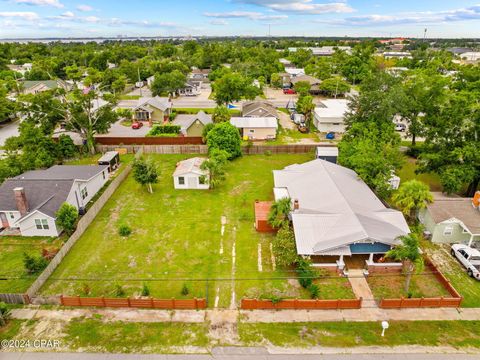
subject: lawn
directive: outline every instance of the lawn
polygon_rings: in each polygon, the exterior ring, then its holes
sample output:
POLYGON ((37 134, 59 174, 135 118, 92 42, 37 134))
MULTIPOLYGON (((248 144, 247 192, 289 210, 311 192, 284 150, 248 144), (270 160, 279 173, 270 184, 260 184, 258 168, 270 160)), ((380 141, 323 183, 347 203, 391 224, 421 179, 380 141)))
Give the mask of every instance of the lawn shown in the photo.
POLYGON ((305 162, 312 159, 312 154, 284 154, 272 156, 263 155, 245 156, 229 164, 227 168, 226 181, 214 190, 174 190, 172 175, 177 162, 192 156, 184 155, 150 155, 158 166, 161 175, 158 184, 154 185, 154 193, 150 194, 138 185, 130 175, 110 199, 92 224, 41 290, 43 295, 52 294, 104 296, 118 295, 115 289, 122 285, 125 295, 134 296, 139 295, 144 283, 149 288, 151 296, 159 298, 187 298, 208 296, 210 307, 216 302, 221 307, 239 303, 239 299, 246 295, 256 295, 288 297, 304 297, 309 295, 294 281, 285 278, 295 276, 290 272, 273 269, 270 250, 271 234, 258 234, 253 227, 254 219, 253 204, 256 199, 268 200, 273 198, 272 190, 273 184, 272 169, 281 169, 289 164, 305 162), (122 223, 131 226, 133 233, 128 237, 120 237, 117 230, 122 223), (221 233, 221 216, 227 218, 223 237, 221 233), (258 271, 259 245, 261 249, 261 258, 262 271, 258 271))
POLYGON ((462 307, 480 307, 480 282, 468 276, 465 270, 455 258, 450 255, 449 245, 437 245, 434 244, 425 250, 438 268, 447 278, 458 292, 463 296, 462 307))
POLYGON ((41 255, 43 249, 52 249, 60 247, 61 241, 53 238, 39 237, 4 236, 0 236, 0 293, 24 293, 38 276, 26 274, 23 261, 24 257, 24 253, 35 256, 41 255))
POLYGON ((388 274, 370 275, 367 280, 375 299, 409 297, 417 298, 426 297, 432 297, 451 296, 448 292, 436 278, 434 275, 426 273, 422 273, 420 274, 413 274, 411 281, 410 288, 408 293, 404 291, 405 275, 401 274, 388 274))
POLYGON ((409 180, 416 179, 421 181, 429 185, 431 191, 442 191, 442 187, 438 175, 432 173, 428 173, 416 174, 415 171, 417 169, 416 160, 409 157, 405 157, 405 161, 403 167, 396 173, 400 178, 402 183, 409 180))
POLYGON ((241 341, 246 345, 270 345, 284 347, 292 346, 297 347, 309 347, 313 346, 334 347, 379 346, 391 346, 410 345, 433 346, 471 347, 480 348, 479 321, 389 321, 389 329, 385 332, 385 337, 381 337, 381 327, 379 322, 328 322, 306 323, 277 323, 273 324, 261 323, 254 324, 240 323, 238 328, 241 341))

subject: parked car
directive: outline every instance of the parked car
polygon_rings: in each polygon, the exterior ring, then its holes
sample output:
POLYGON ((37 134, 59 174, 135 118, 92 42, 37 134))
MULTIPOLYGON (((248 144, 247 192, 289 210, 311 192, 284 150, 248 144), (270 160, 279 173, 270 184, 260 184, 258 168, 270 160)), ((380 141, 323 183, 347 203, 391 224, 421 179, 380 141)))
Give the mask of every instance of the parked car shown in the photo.
POLYGON ((143 125, 143 123, 141 122, 133 122, 131 128, 134 129, 140 129, 143 125))
POLYGON ((480 251, 463 244, 453 244, 451 247, 451 252, 452 256, 456 257, 459 262, 467 269, 467 274, 471 277, 475 278, 476 280, 480 280, 480 251))
POLYGON ((326 139, 330 140, 334 140, 335 138, 335 134, 334 132, 330 132, 326 134, 326 139))
POLYGON ((288 88, 290 89, 283 89, 283 93, 286 94, 296 94, 296 91, 294 89, 288 88))
POLYGON ((395 131, 403 132, 406 131, 406 125, 402 123, 395 123, 395 131))

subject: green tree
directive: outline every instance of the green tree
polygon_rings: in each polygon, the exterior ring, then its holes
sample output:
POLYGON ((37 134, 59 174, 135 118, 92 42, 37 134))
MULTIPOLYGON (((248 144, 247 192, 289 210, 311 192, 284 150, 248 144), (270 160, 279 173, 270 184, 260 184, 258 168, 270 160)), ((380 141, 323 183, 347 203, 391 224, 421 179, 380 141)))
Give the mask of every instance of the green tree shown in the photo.
POLYGON ((157 168, 154 163, 150 160, 146 160, 142 157, 134 160, 133 167, 133 174, 134 178, 139 184, 143 186, 147 186, 149 192, 153 194, 152 184, 158 183, 158 176, 159 176, 157 168))
POLYGON ((307 81, 298 81, 294 86, 295 91, 301 96, 307 96, 309 93, 311 88, 311 84, 307 81))
POLYGON ((283 84, 283 82, 281 77, 278 73, 274 73, 271 75, 270 84, 271 86, 275 88, 282 88, 283 84))
POLYGON ((350 85, 344 80, 339 77, 334 77, 323 80, 319 87, 321 91, 327 95, 328 96, 332 96, 336 97, 338 95, 342 95, 342 96, 349 91, 350 91, 350 85))
POLYGON ((293 229, 287 224, 283 224, 272 241, 272 249, 275 256, 275 260, 276 264, 280 267, 288 267, 292 265, 296 262, 298 257, 296 247, 295 239, 293 229))
POLYGON ((74 83, 75 84, 82 79, 83 75, 83 69, 74 64, 75 65, 67 66, 64 68, 67 78, 68 79, 72 80, 74 83))
POLYGON ((224 122, 215 125, 208 133, 206 137, 208 149, 210 153, 216 149, 225 150, 228 154, 228 159, 231 160, 238 157, 242 155, 241 150, 241 139, 240 134, 237 128, 232 125, 228 122, 224 122))
POLYGON ((244 98, 252 100, 257 96, 261 94, 261 89, 260 89, 253 85, 251 80, 237 73, 228 73, 214 81, 213 85, 214 95, 216 101, 218 105, 227 105, 234 101, 239 101, 244 98))
POLYGON ((289 215, 291 211, 291 198, 281 198, 273 203, 270 210, 268 217, 268 223, 276 228, 281 227, 289 223, 289 215))
POLYGON ((186 77, 183 73, 178 70, 174 70, 169 73, 156 74, 153 82, 151 86, 152 94, 154 96, 161 95, 167 93, 176 93, 180 89, 184 87, 186 83, 186 77))
POLYGON ((313 97, 309 95, 305 96, 300 96, 297 102, 296 107, 297 112, 305 115, 306 124, 307 124, 309 130, 311 130, 312 124, 313 114, 314 108, 315 110, 315 105, 313 102, 313 97))
POLYGON ((216 123, 227 122, 231 119, 231 114, 229 110, 226 106, 222 105, 218 105, 214 110, 212 117, 213 122, 216 123))
POLYGON ((399 237, 402 243, 389 250, 386 254, 387 257, 402 262, 405 274, 406 275, 404 289, 405 293, 408 293, 410 288, 411 279, 414 272, 419 273, 423 271, 424 266, 424 262, 419 247, 419 241, 416 235, 412 233, 412 234, 407 235, 399 237))
POLYGON ((60 228, 61 228, 65 231, 67 235, 71 235, 75 228, 75 223, 78 217, 78 211, 76 207, 71 204, 64 202, 56 213, 56 221, 60 228))
POLYGON ((203 170, 207 170, 209 175, 207 179, 203 179, 209 184, 210 188, 214 188, 218 186, 225 178, 225 167, 228 161, 228 153, 224 150, 217 149, 213 149, 210 153, 208 159, 202 163, 201 168, 203 170))
POLYGON ((57 145, 58 147, 58 153, 61 158, 62 159, 66 159, 73 158, 78 152, 78 150, 74 143, 72 139, 69 135, 67 135, 63 134, 59 136, 57 145))
POLYGON ((395 205, 406 215, 412 220, 414 219, 418 211, 425 208, 427 204, 433 202, 433 197, 429 189, 428 185, 420 181, 413 179, 402 184, 398 190, 393 196, 392 199, 395 205))

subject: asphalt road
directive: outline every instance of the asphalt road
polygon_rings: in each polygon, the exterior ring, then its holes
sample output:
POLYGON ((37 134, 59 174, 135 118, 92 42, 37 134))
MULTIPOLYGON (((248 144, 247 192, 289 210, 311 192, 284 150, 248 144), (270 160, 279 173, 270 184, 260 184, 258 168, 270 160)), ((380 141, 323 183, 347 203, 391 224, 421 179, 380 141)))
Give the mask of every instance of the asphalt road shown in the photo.
POLYGON ((0 125, 0 146, 4 145, 6 139, 10 137, 19 135, 18 129, 20 122, 18 121, 14 121, 16 122, 8 123, 5 125, 0 125))
POLYGON ((0 360, 233 360, 231 359, 240 360, 467 360, 480 359, 480 355, 464 354, 404 354, 400 353, 396 354, 337 354, 319 355, 267 354, 258 353, 232 354, 192 355, 169 355, 113 354, 68 353, 0 353, 0 360))

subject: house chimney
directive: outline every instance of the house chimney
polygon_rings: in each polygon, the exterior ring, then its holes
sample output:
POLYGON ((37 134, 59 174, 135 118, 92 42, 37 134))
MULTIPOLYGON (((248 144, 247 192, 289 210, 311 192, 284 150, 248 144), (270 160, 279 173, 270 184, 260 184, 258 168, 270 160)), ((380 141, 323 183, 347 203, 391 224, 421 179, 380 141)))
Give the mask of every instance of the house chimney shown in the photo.
POLYGON ((24 189, 23 187, 18 187, 13 189, 15 196, 15 200, 17 208, 21 215, 21 216, 25 215, 28 211, 29 210, 27 201, 24 189))
POLYGON ((294 211, 296 210, 299 210, 299 203, 298 199, 295 199, 294 202, 294 207, 293 205, 294 211))

